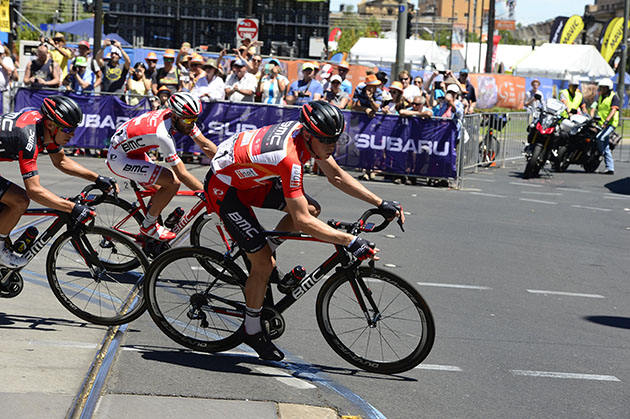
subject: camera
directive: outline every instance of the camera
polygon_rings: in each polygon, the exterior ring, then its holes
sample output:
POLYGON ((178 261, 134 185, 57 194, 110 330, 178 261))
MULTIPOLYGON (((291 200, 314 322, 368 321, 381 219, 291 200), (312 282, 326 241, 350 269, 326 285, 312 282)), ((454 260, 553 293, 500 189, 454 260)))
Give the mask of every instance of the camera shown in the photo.
POLYGON ((439 74, 444 75, 446 74, 446 71, 445 70, 441 70, 440 69, 439 74))
POLYGON ((73 72, 77 72, 78 70, 78 69, 76 65, 72 65, 71 69, 73 72))

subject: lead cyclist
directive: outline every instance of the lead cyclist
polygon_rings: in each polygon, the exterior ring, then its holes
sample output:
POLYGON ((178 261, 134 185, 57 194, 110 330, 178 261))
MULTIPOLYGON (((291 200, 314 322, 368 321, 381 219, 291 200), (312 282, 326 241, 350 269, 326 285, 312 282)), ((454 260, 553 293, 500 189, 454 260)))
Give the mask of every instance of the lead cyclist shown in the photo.
POLYGON ((244 342, 254 349, 261 359, 279 361, 285 356, 271 341, 267 327, 261 319, 262 306, 269 278, 275 266, 273 251, 279 242, 268 243, 262 228, 251 207, 273 208, 287 213, 276 226, 276 231, 300 231, 327 242, 343 245, 358 259, 375 258, 379 250, 371 243, 359 237, 332 228, 314 216, 320 211, 313 211, 313 202, 305 193, 303 183, 304 164, 313 156, 330 183, 345 193, 383 210, 392 219, 397 216, 404 223, 403 207, 396 201, 386 201, 370 191, 340 167, 332 157, 338 140, 345 128, 345 118, 338 108, 323 101, 316 101, 305 104, 301 109, 299 121, 289 121, 237 134, 220 144, 205 180, 205 190, 209 208, 219 214, 231 236, 246 253, 251 263, 251 268, 245 287, 246 311, 245 321, 238 332, 244 342))

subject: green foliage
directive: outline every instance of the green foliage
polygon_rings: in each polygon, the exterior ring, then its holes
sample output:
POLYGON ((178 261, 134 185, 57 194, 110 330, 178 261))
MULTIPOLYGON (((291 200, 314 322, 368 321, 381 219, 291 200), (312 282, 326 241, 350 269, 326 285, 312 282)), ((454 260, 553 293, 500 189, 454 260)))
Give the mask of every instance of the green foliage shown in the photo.
POLYGON ((501 30, 500 29, 499 34, 501 37, 500 43, 502 44, 519 45, 528 45, 530 44, 530 40, 526 39, 520 39, 514 36, 514 34, 510 31, 505 30, 501 30))
POLYGON ((336 49, 333 53, 343 52, 348 53, 360 37, 373 37, 377 38, 381 37, 382 29, 379 21, 373 16, 366 22, 358 18, 358 15, 349 13, 345 13, 343 24, 339 26, 342 32, 336 49))
POLYGON ((32 28, 26 25, 23 25, 17 28, 17 39, 20 40, 38 40, 40 36, 39 32, 36 31, 32 28))

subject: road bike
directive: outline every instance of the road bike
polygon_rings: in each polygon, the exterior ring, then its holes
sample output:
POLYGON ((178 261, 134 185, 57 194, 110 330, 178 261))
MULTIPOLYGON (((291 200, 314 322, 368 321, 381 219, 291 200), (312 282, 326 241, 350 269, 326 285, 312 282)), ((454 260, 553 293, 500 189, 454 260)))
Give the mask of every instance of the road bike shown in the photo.
MULTIPOLYGON (((142 189, 134 180, 128 180, 123 187, 130 186, 133 190, 137 201, 131 203, 115 194, 108 194, 98 203, 96 224, 110 227, 132 239, 139 245, 148 258, 152 259, 183 239, 181 234, 193 219, 194 221, 190 230, 190 243, 195 246, 214 247, 221 249, 229 248, 229 238, 223 227, 219 217, 215 214, 207 212, 204 191, 178 191, 176 196, 188 196, 197 199, 191 209, 184 213, 171 230, 179 236, 168 242, 150 238, 141 234, 139 229, 148 211, 149 205, 145 200, 155 194, 155 189, 142 189)), ((83 194, 88 194, 95 188, 91 186, 83 190, 83 194)), ((133 263, 127 267, 134 267, 133 263)), ((161 219, 157 222, 163 223, 161 219)))
MULTIPOLYGON (((435 338, 434 320, 428 305, 416 289, 402 278, 388 271, 375 267, 373 260, 365 267, 344 246, 334 245, 336 251, 275 303, 271 285, 267 288, 262 316, 273 340, 283 335, 286 324, 282 314, 335 268, 333 273, 324 281, 316 301, 316 316, 320 331, 333 350, 350 364, 371 372, 390 374, 406 371, 418 365, 428 356, 435 338)), ((225 253, 202 247, 181 247, 168 250, 152 263, 145 285, 145 296, 149 312, 156 325, 172 340, 192 350, 214 353, 228 350, 242 343, 237 332, 245 318, 245 300, 244 289, 247 275, 234 261, 245 256, 244 252, 235 244, 225 253)), ((381 210, 369 209, 354 223, 329 220, 328 225, 355 234, 382 231, 389 223, 381 210), (367 221, 372 215, 380 215, 384 221, 379 226, 367 221)), ((323 242, 306 234, 268 231, 264 235, 289 240, 323 242)))
MULTIPOLYGON (((46 272, 48 281, 55 296, 63 306, 76 316, 88 322, 101 325, 119 325, 127 323, 139 317, 147 308, 141 293, 141 285, 150 264, 143 253, 133 241, 113 229, 97 226, 92 222, 85 224, 78 223, 72 219, 69 213, 49 208, 28 208, 23 215, 45 217, 41 222, 52 219, 52 223, 27 247, 22 256, 31 261, 64 227, 68 228, 50 246, 46 260, 46 272), (132 269, 120 267, 129 265, 131 261, 137 266, 132 269)), ((13 298, 20 294, 24 287, 21 271, 25 268, 12 269, 0 266, 0 298, 13 298)), ((76 203, 87 204, 97 204, 107 195, 95 196, 87 196, 82 193, 69 200, 76 203)), ((27 226, 15 230, 17 234, 27 226)))
POLYGON ((483 138, 479 145, 479 162, 482 166, 487 167, 494 165, 499 154, 501 145, 500 141, 497 138, 497 134, 504 128, 507 123, 507 118, 506 114, 484 114, 482 116, 481 127, 487 127, 483 138))

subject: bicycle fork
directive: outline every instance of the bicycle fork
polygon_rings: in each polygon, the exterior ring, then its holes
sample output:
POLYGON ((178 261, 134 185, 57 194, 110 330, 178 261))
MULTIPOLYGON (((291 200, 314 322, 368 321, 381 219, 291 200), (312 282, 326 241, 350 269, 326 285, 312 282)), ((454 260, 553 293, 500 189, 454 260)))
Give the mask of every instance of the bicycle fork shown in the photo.
MULTIPOLYGON (((358 264, 354 263, 351 268, 344 268, 345 273, 352 288, 358 303, 370 328, 375 328, 382 316, 372 296, 372 292, 363 279, 364 278, 359 278, 357 270, 358 264), (370 310, 374 313, 370 316, 370 310)), ((370 268, 374 268, 374 261, 370 260, 369 264, 370 268)))

